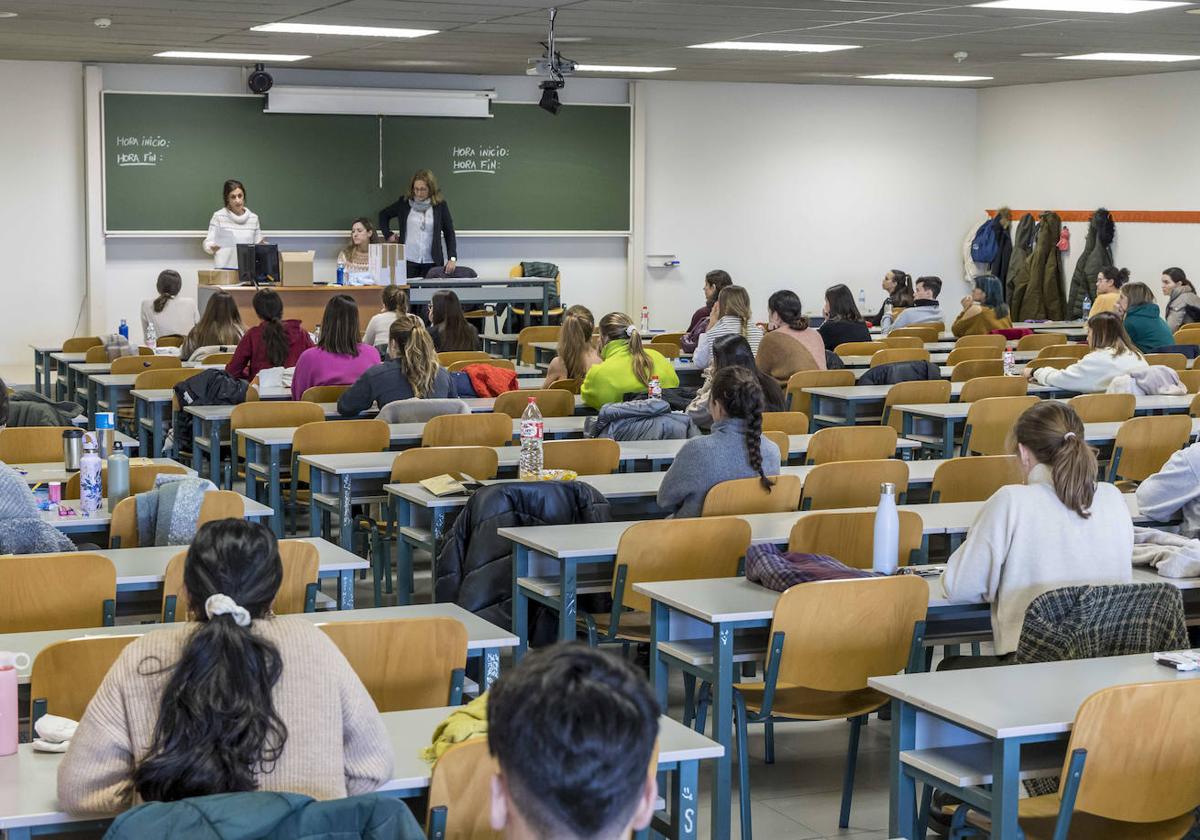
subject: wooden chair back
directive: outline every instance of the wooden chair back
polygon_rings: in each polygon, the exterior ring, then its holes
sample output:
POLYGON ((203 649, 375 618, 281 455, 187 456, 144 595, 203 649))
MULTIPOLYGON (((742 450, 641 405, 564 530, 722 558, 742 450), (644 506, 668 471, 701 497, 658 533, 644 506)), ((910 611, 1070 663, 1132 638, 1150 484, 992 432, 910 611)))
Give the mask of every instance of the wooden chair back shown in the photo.
POLYGON ((1014 455, 986 455, 967 458, 954 458, 941 463, 935 471, 930 498, 932 503, 986 501, 1002 486, 1025 483, 1025 476, 1018 457, 1014 455))
POLYGON ((487 365, 503 369, 515 371, 515 366, 512 361, 505 359, 488 358, 484 359, 465 360, 452 363, 446 368, 450 372, 457 372, 462 370, 471 365, 487 365))
POLYGON ((186 548, 173 556, 169 562, 164 573, 163 588, 163 596, 160 620, 164 623, 188 620, 190 607, 184 582, 184 574, 187 552, 186 548))
POLYGON ((305 389, 301 395, 301 401, 317 403, 325 403, 336 402, 340 397, 350 386, 348 385, 326 385, 324 386, 315 386, 305 389))
POLYGON ((848 342, 835 346, 834 353, 840 357, 857 356, 863 356, 872 357, 875 353, 888 348, 882 341, 860 341, 858 342, 848 342))
POLYGON ((1029 380, 1022 376, 1002 376, 987 376, 974 378, 964 382, 959 397, 960 402, 974 402, 982 399, 994 397, 1027 396, 1029 380))
POLYGON ((255 401, 242 403, 234 406, 230 419, 231 439, 237 441, 239 459, 244 460, 246 456, 246 447, 245 438, 237 434, 238 430, 245 429, 278 428, 290 427, 297 428, 306 424, 326 421, 324 411, 316 402, 306 401, 255 401))
POLYGON ((966 347, 955 349, 949 353, 946 362, 950 367, 965 361, 985 360, 1002 358, 1003 350, 995 347, 966 347))
MULTIPOLYGON (((158 475, 167 474, 182 475, 187 473, 187 468, 180 464, 172 463, 170 464, 156 464, 133 466, 129 467, 129 493, 133 495, 152 490, 158 475)), ((80 482, 79 473, 75 472, 70 476, 61 496, 65 499, 80 499, 80 482)), ((101 476, 102 493, 107 497, 107 469, 106 465, 102 467, 101 476)))
POLYGON ((303 424, 297 428, 293 436, 292 461, 298 482, 307 483, 310 479, 310 467, 298 460, 301 455, 380 452, 390 447, 390 431, 388 425, 377 419, 322 421, 303 424))
POLYGON ((1006 337, 1002 335, 997 335, 988 334, 984 335, 971 335, 958 338, 955 343, 955 349, 984 347, 997 349, 1003 351, 1007 343, 1006 337))
POLYGON ((681 353, 681 346, 677 343, 672 343, 657 341, 647 343, 646 347, 657 352, 667 359, 675 359, 680 357, 681 353))
POLYGON ((649 598, 632 590, 635 583, 658 581, 701 579, 737 576, 740 561, 750 544, 751 528, 745 520, 732 517, 708 517, 647 521, 635 523, 622 534, 618 546, 613 575, 613 591, 616 595, 622 566, 625 570, 621 597, 624 607, 645 612, 651 608, 649 598))
POLYGON ((1009 454, 1008 437, 1021 414, 1040 401, 1037 396, 991 397, 972 401, 964 425, 963 454, 1000 455, 1009 454))
POLYGON ((535 343, 558 342, 561 328, 555 325, 527 326, 519 331, 517 341, 517 360, 523 364, 534 364, 536 353, 531 344, 535 343))
POLYGON ((479 736, 454 745, 442 755, 433 768, 428 798, 427 825, 431 819, 433 808, 444 808, 446 812, 445 837, 475 840, 503 840, 504 833, 492 829, 490 819, 492 778, 499 772, 498 764, 490 754, 486 736, 479 736))
POLYGON ((801 493, 802 481, 798 475, 779 475, 769 478, 773 485, 769 491, 763 487, 760 479, 756 477, 723 481, 710 488, 705 497, 701 513, 703 517, 731 516, 794 511, 798 509, 801 493))
POLYGON ((573 416, 575 409, 575 400, 573 394, 561 389, 533 389, 509 391, 497 396, 493 407, 493 412, 506 414, 512 418, 520 418, 532 397, 544 417, 562 417, 573 416))
POLYGON ((554 390, 564 390, 577 395, 581 392, 582 380, 569 378, 556 381, 550 384, 549 389, 554 390))
POLYGON ((794 586, 783 593, 777 601, 770 634, 785 633, 777 684, 827 692, 864 691, 870 677, 896 674, 908 665, 915 624, 925 619, 929 597, 928 583, 913 575, 900 575, 889 577, 826 581, 794 586))
POLYGON ((579 476, 610 474, 618 470, 620 462, 620 446, 617 441, 605 438, 546 441, 543 445, 543 469, 574 470, 579 476))
POLYGON ((111 548, 128 548, 139 547, 139 537, 136 516, 136 496, 129 496, 121 501, 111 512, 111 517, 109 529, 111 548))
POLYGON ((71 426, 50 426, 48 427, 7 427, 0 430, 0 461, 9 464, 43 463, 54 462, 62 463, 64 455, 62 437, 64 432, 76 428, 71 426))
POLYGON ((941 404, 949 402, 952 390, 950 382, 943 380, 917 380, 897 383, 891 386, 887 393, 884 403, 882 422, 892 427, 899 436, 903 429, 903 413, 892 411, 892 407, 896 405, 941 404))
POLYGON ((1063 343, 1064 344, 1047 345, 1040 348, 1038 354, 1038 358, 1070 358, 1079 359, 1091 352, 1091 348, 1087 344, 1063 343))
POLYGON ((399 453, 394 460, 390 479, 391 483, 413 483, 444 474, 450 474, 460 479, 464 473, 474 478, 482 480, 495 478, 498 470, 498 456, 493 448, 479 446, 412 447, 399 453))
POLYGON ((443 367, 447 367, 457 362, 464 361, 476 361, 481 360, 486 361, 492 358, 490 354, 482 351, 445 351, 437 354, 438 363, 443 367))
POLYGON ((468 637, 465 626, 456 619, 445 617, 421 618, 325 622, 319 626, 337 645, 367 689, 380 712, 449 706, 455 671, 466 669, 468 637))
POLYGON ((687 334, 684 332, 667 332, 654 335, 652 341, 656 343, 673 344, 680 347, 682 338, 687 334))
POLYGON ((1048 357, 1046 358, 1039 358, 1031 361, 1026 364, 1026 370, 1035 371, 1043 367, 1047 367, 1060 370, 1065 369, 1077 363, 1079 360, 1072 357, 1048 357))
POLYGON ((138 635, 82 637, 55 642, 40 650, 32 664, 30 676, 30 734, 33 738, 33 723, 44 714, 51 714, 79 721, 110 669, 122 652, 138 635))
POLYGON ((1187 370, 1188 368, 1188 360, 1186 356, 1180 353, 1149 353, 1144 355, 1146 362, 1151 365, 1159 365, 1168 367, 1177 372, 1187 370))
POLYGON ((272 606, 273 611, 277 614, 295 614, 313 611, 309 595, 310 586, 314 589, 318 585, 319 553, 317 547, 312 543, 301 540, 280 540, 278 544, 283 573, 282 581, 272 606))
POLYGON ((852 427, 832 427, 819 430, 813 436, 809 444, 805 461, 809 464, 820 464, 840 461, 859 460, 874 460, 892 457, 895 453, 898 435, 892 426, 856 426, 852 427))
POLYGON ((944 326, 940 324, 930 324, 926 325, 916 325, 894 329, 888 335, 888 339, 907 337, 916 337, 921 341, 922 345, 926 343, 933 343, 938 341, 944 326))
POLYGON ((1004 372, 1002 359, 984 359, 982 360, 972 360, 960 362, 953 367, 951 374, 951 382, 964 382, 974 378, 1001 376, 1004 372))
POLYGON ((445 415, 433 418, 425 424, 421 446, 501 446, 511 442, 513 435, 513 420, 510 415, 494 411, 490 413, 459 415, 445 415))
MULTIPOLYGON (((797 520, 790 534, 788 551, 829 555, 854 568, 869 569, 873 564, 874 526, 875 511, 860 512, 826 511, 809 514, 797 520)), ((920 552, 923 541, 923 523, 919 514, 912 511, 899 511, 899 563, 904 566, 909 563, 914 552, 920 552)), ((929 593, 926 591, 926 607, 929 593)), ((874 501, 878 502, 878 491, 874 501)))
POLYGON ((79 336, 66 339, 62 344, 62 353, 86 353, 90 348, 102 345, 102 339, 98 336, 79 336))
POLYGON ((1191 826, 1190 814, 1200 798, 1200 730, 1194 724, 1194 711, 1200 699, 1200 682, 1193 680, 1168 681, 1107 687, 1089 696, 1078 708, 1064 760, 1063 782, 1067 781, 1073 752, 1086 749, 1086 758, 1074 809, 1132 826, 1129 836, 1137 836, 1137 824, 1156 823, 1187 816, 1181 831, 1191 826))
POLYGON ((232 361, 234 356, 233 352, 218 352, 204 356, 203 365, 225 365, 232 361))
POLYGON ((786 400, 791 411, 803 413, 811 417, 811 398, 803 389, 809 387, 834 387, 855 386, 856 380, 853 371, 842 369, 840 370, 821 370, 797 372, 789 378, 786 388, 786 400))
POLYGON ((90 346, 84 350, 78 352, 85 352, 85 362, 90 364, 101 363, 109 361, 107 349, 102 345, 90 346))
POLYGON ((1200 369, 1177 371, 1177 374, 1189 393, 1197 393, 1200 389, 1200 369))
POLYGON ((102 555, 80 552, 28 555, 12 555, 0 557, 0 633, 11 633, 106 626, 113 624, 113 612, 116 594, 116 572, 112 561, 102 555))
POLYGON ((178 369, 182 367, 181 359, 174 356, 156 356, 120 356, 112 362, 111 371, 113 375, 136 373, 154 369, 178 369))
POLYGON ((1136 399, 1133 394, 1123 393, 1104 394, 1083 394, 1071 398, 1068 403, 1084 423, 1113 422, 1122 422, 1133 417, 1136 409, 1136 399))
POLYGON ((1189 415, 1168 415, 1136 417, 1122 422, 1113 445, 1113 456, 1110 466, 1109 480, 1114 482, 1119 479, 1142 481, 1159 471, 1173 453, 1185 447, 1190 437, 1192 419, 1189 415))
POLYGON ((922 348, 901 348, 897 349, 886 349, 878 351, 871 356, 870 367, 876 367, 887 364, 902 362, 923 361, 928 362, 930 358, 930 353, 922 348))
POLYGON ((1194 324, 1189 324, 1182 327, 1173 334, 1173 343, 1177 345, 1195 345, 1200 344, 1200 325, 1194 324))
POLYGON ((1188 414, 1192 417, 1200 417, 1200 394, 1196 394, 1190 404, 1188 414))
POLYGON ((879 503, 882 483, 889 482, 895 485, 895 494, 898 500, 907 492, 909 477, 908 463, 893 457, 875 460, 846 461, 822 464, 814 467, 804 479, 801 506, 801 510, 829 510, 859 507, 874 507, 879 503))
POLYGON ((242 519, 245 515, 243 497, 235 491, 229 490, 210 490, 204 494, 197 519, 197 528, 209 522, 231 518, 242 519))
POLYGON ((173 389, 176 384, 202 372, 202 368, 159 368, 147 370, 137 375, 134 384, 134 389, 173 389))
POLYGON ((156 346, 159 347, 173 348, 182 347, 184 341, 186 337, 177 335, 160 336, 156 340, 156 346))
POLYGON ((761 415, 762 421, 762 431, 779 431, 789 435, 794 434, 807 434, 809 430, 809 418, 805 413, 797 411, 776 411, 774 412, 765 412, 761 415))
POLYGON ((1068 337, 1064 334, 1052 333, 1036 333, 1019 338, 1015 350, 1020 351, 1039 351, 1045 347, 1069 343, 1068 337))
POLYGON ((880 340, 889 349, 923 349, 924 342, 921 337, 914 336, 898 335, 892 333, 880 340))
POLYGON ((772 431, 764 431, 763 434, 767 439, 775 443, 780 452, 781 464, 785 464, 788 462, 790 453, 790 438, 788 433, 781 431, 770 430, 772 431))

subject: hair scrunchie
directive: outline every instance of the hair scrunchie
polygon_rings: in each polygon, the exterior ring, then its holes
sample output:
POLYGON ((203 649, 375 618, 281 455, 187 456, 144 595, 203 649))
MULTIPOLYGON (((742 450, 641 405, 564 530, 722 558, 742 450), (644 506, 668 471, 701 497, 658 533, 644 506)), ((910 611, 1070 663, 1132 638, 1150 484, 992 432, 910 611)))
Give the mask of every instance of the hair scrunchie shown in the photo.
POLYGON ((208 597, 205 602, 205 612, 210 619, 223 615, 230 615, 239 627, 248 627, 251 623, 251 617, 249 612, 228 596, 218 593, 208 597))
POLYGON ((1064 442, 1070 439, 1077 438, 1076 434, 1072 431, 1068 431, 1068 432, 1064 434, 1063 439, 1064 442))
POLYGON ((635 333, 637 332, 636 328, 632 323, 625 328, 625 333, 628 338, 632 338, 635 333))

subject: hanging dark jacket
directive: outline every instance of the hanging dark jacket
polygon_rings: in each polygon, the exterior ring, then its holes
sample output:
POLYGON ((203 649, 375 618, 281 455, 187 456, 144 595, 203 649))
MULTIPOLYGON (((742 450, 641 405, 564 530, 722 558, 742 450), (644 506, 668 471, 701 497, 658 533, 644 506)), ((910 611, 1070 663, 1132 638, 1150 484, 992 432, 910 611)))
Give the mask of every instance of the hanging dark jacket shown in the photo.
POLYGON ((1015 229, 1013 237, 1012 250, 1006 275, 996 275, 1005 281, 1006 291, 1006 299, 1012 308, 1016 286, 1024 284, 1028 279, 1028 260, 1031 253, 1036 233, 1036 224, 1031 214, 1027 213, 1022 216, 1015 229))
POLYGON ((1084 299, 1095 300, 1097 295, 1096 280, 1100 271, 1114 262, 1111 247, 1111 239, 1115 226, 1107 210, 1101 207, 1093 214, 1088 227, 1084 247, 1078 258, 1071 281, 1067 309, 1067 318, 1074 319, 1086 318, 1088 313, 1083 306, 1084 299))
POLYGON ((937 380, 942 378, 940 368, 936 365, 926 361, 908 361, 884 364, 869 369, 859 378, 857 384, 861 386, 891 384, 909 381, 937 380))
POLYGON ((1013 322, 1038 319, 1061 320, 1065 317, 1065 306, 1061 254, 1057 247, 1061 235, 1062 225, 1060 217, 1051 210, 1041 215, 1034 247, 1028 262, 1028 281, 1015 289, 1012 310, 1013 322))
MULTIPOLYGON (((474 494, 458 517, 434 565, 434 602, 452 602, 494 624, 507 629, 511 627, 513 585, 512 580, 513 543, 497 534, 497 529, 509 527, 607 522, 612 519, 608 502, 600 492, 582 481, 558 482, 504 482, 483 487, 474 494)), ((536 620, 531 612, 530 625, 532 639, 536 620)))
POLYGON ((1013 244, 1011 236, 1011 226, 1002 225, 998 218, 993 218, 991 223, 997 227, 997 238, 999 245, 999 250, 996 256, 989 265, 989 272, 994 276, 1001 279, 1007 278, 1013 249, 1013 244))

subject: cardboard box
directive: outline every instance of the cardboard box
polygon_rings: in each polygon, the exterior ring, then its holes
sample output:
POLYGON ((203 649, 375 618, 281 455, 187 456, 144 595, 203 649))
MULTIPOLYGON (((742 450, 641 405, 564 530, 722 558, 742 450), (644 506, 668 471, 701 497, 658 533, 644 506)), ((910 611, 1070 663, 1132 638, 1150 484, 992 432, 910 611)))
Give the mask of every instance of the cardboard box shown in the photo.
POLYGON ((281 283, 285 286, 312 286, 314 281, 314 264, 315 250, 296 252, 280 252, 280 265, 281 283))
POLYGON ((198 270, 198 285, 203 286, 228 285, 237 285, 239 281, 236 270, 198 270))
POLYGON ((398 282, 402 284, 406 281, 406 274, 404 256, 404 245, 397 243, 371 243, 369 247, 369 270, 376 283, 380 285, 394 285, 398 282))

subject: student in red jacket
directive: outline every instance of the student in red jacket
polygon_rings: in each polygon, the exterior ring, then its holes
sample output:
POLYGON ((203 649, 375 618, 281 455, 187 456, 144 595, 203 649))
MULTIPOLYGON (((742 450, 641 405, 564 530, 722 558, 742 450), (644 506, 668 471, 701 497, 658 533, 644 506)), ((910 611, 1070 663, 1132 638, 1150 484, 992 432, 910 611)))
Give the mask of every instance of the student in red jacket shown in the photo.
POLYGON ((248 330, 237 345, 233 358, 226 366, 226 372, 240 379, 251 381, 261 370, 276 367, 294 367, 300 355, 314 344, 299 320, 282 320, 283 306, 280 296, 271 289, 262 289, 256 293, 253 299, 254 310, 261 320, 260 324, 248 330))

